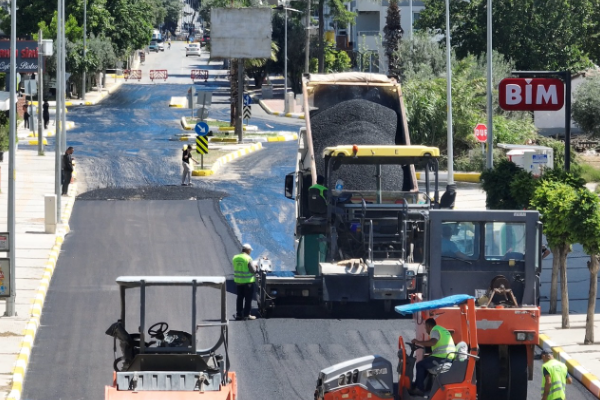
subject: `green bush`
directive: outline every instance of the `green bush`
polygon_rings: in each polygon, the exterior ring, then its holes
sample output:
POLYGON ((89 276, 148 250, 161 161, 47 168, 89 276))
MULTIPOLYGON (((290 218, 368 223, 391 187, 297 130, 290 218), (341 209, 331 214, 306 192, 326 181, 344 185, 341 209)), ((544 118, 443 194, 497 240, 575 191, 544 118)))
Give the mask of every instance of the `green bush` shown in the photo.
POLYGON ((486 206, 490 209, 510 210, 522 208, 522 204, 513 195, 511 191, 511 184, 517 175, 522 176, 523 169, 507 159, 504 159, 495 164, 493 169, 482 171, 481 178, 482 187, 486 194, 486 206))

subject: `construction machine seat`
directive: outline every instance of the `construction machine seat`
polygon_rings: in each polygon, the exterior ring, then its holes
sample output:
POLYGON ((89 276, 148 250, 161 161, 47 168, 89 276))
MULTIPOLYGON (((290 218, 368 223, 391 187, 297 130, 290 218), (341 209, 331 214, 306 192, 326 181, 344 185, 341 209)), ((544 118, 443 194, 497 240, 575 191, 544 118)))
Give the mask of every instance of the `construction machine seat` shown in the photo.
POLYGON ((311 216, 324 217, 327 215, 327 202, 323 196, 327 197, 327 193, 326 189, 323 193, 322 197, 319 188, 309 188, 308 192, 309 196, 308 201, 308 206, 311 216))

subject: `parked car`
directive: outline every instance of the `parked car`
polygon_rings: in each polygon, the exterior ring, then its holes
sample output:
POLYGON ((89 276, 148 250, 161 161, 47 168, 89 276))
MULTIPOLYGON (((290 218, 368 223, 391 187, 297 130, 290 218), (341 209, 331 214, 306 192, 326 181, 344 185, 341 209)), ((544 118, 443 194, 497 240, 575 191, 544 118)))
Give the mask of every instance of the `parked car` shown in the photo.
POLYGON ((162 41, 158 41, 160 42, 157 42, 158 49, 159 51, 163 51, 165 50, 164 47, 164 42, 162 41))
POLYGON ((156 51, 154 52, 159 52, 159 49, 158 42, 154 40, 152 40, 149 45, 148 50, 149 52, 156 51))
POLYGON ((186 57, 190 56, 191 55, 199 56, 201 55, 201 51, 200 44, 196 43, 191 43, 186 46, 186 57))
POLYGON ((210 42, 210 32, 206 31, 205 30, 200 40, 201 46, 204 47, 210 42))

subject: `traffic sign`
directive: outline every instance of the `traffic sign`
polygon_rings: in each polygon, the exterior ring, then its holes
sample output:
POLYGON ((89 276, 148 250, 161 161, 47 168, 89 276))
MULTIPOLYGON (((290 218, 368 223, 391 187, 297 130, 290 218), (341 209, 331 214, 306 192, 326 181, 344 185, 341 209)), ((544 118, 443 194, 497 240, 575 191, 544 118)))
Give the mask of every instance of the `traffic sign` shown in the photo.
POLYGON ((209 128, 208 124, 202 121, 199 121, 195 126, 195 132, 200 136, 206 136, 208 133, 209 132, 209 128))
POLYGON ((205 136, 197 136, 196 139, 196 149, 197 153, 203 154, 207 154, 208 152, 208 138, 205 136))
POLYGON ((474 133, 475 137, 479 142, 484 143, 487 141, 487 126, 484 124, 479 123, 476 127, 475 126, 474 133))
POLYGON ((244 94, 243 97, 243 103, 244 107, 246 106, 250 106, 252 103, 252 99, 250 95, 248 94, 244 94))
POLYGON ((499 104, 502 109, 510 111, 557 111, 563 108, 565 96, 564 84, 562 80, 553 78, 506 78, 501 81, 499 85, 499 104))
POLYGON ((251 106, 245 106, 243 110, 243 119, 247 119, 246 120, 250 119, 252 114, 251 111, 251 106))

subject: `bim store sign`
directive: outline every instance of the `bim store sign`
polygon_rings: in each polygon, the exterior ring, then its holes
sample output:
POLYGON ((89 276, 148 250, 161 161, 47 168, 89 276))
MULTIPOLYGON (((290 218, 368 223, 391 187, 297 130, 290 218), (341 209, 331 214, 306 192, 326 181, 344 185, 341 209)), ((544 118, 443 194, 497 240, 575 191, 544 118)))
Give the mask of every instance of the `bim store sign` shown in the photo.
MULTIPOLYGON (((37 72, 38 66, 38 43, 35 41, 18 41, 16 45, 16 51, 17 55, 16 60, 16 68, 17 72, 26 73, 33 73, 37 72)), ((10 68, 10 41, 0 41, 0 72, 8 73, 10 68)))
POLYGON ((506 78, 501 81, 499 85, 499 104, 502 109, 510 111, 557 111, 563 108, 564 102, 564 83, 559 79, 533 78, 506 78))

